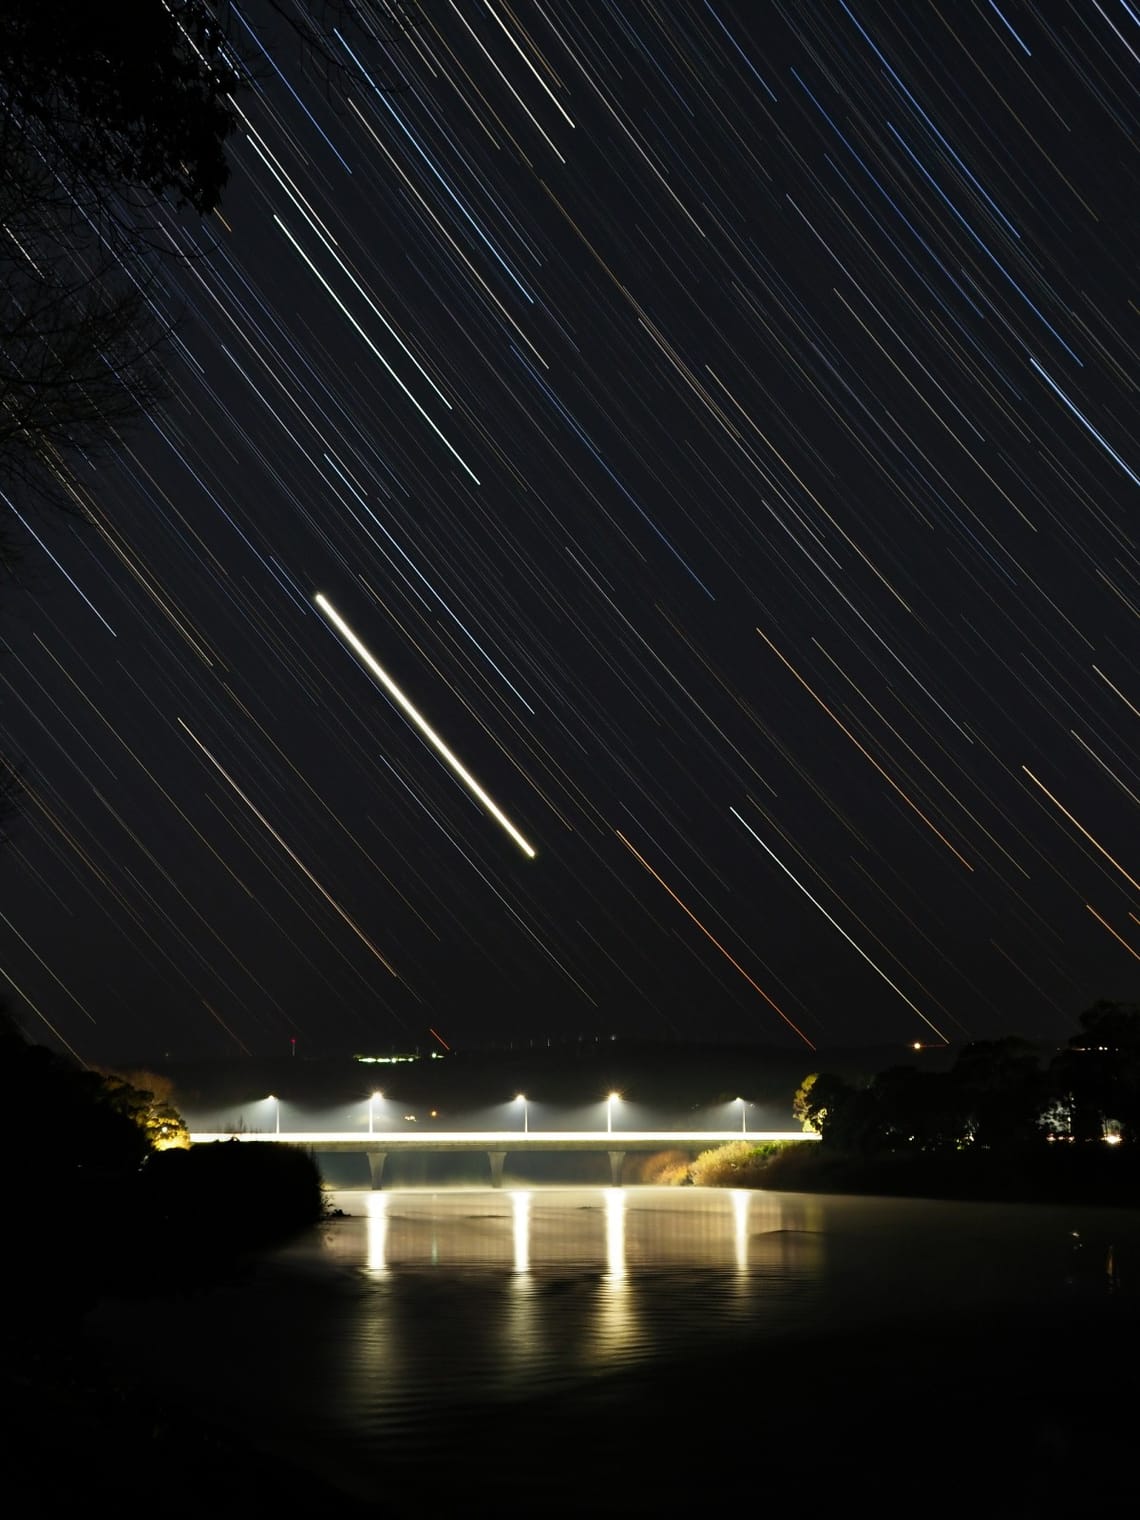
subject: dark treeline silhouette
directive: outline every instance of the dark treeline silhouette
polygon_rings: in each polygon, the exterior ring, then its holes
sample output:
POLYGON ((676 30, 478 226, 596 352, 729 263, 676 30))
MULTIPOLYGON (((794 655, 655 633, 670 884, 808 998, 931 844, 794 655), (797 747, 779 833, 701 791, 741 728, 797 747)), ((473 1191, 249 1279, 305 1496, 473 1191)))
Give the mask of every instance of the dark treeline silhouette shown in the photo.
POLYGON ((179 0, 167 8, 144 0, 121 0, 112 26, 98 7, 63 5, 56 0, 8 0, 0 17, 0 147, 4 161, 0 208, 0 483, 23 507, 44 497, 85 517, 84 495, 70 467, 115 448, 123 426, 149 410, 162 397, 162 339, 173 323, 162 262, 183 255, 164 212, 201 217, 216 208, 228 173, 224 144, 237 119, 229 102, 243 84, 241 61, 203 3, 179 0))
MULTIPOLYGON (((211 0, 117 0, 112 8, 66 0, 5 0, 0 12, 0 579, 35 585, 37 556, 25 552, 33 515, 65 513, 74 532, 93 532, 98 510, 90 490, 92 466, 114 460, 130 428, 165 406, 172 389, 167 369, 184 307, 173 272, 212 253, 210 217, 219 207, 229 175, 227 143, 238 122, 237 103, 270 69, 238 8, 211 0)), ((352 34, 356 0, 328 0, 306 10, 282 0, 253 0, 248 9, 263 36, 290 49, 301 71, 339 98, 350 89, 349 74, 323 41, 332 25, 352 34)), ((13 807, 35 797, 35 777, 25 777, 21 756, 0 753, 0 840, 13 807)))
POLYGON ((1095 1203, 1140 1203, 1140 1004, 1099 1001, 1079 1017, 1079 1028, 1062 1048, 1046 1054, 1038 1045, 1015 1036, 965 1045, 947 1070, 925 1071, 914 1065, 891 1066, 862 1080, 825 1071, 808 1075, 793 1100, 796 1118, 820 1135, 820 1145, 773 1157, 761 1185, 812 1186, 846 1191, 924 1193, 930 1196, 1057 1199, 1095 1203))
POLYGON ((50 1514, 120 1495, 125 1472, 133 1484, 156 1492, 175 1487, 166 1508, 174 1515, 198 1515, 217 1507, 219 1493, 244 1514, 272 1502, 286 1515, 291 1504, 316 1512, 331 1498, 325 1484, 259 1452, 178 1401, 177 1368, 148 1366, 132 1378, 101 1351, 93 1322, 102 1309, 170 1312, 189 1297, 222 1289, 254 1273, 266 1250, 314 1226, 325 1212, 319 1172, 310 1156, 292 1147, 253 1143, 182 1148, 186 1130, 163 1094, 135 1085, 150 1075, 93 1070, 25 1039, 13 1020, 0 1010, 0 1152, 8 1167, 10 1204, 4 1254, 7 1311, 0 1322, 0 1410, 14 1491, 36 1494, 38 1506, 50 1514))
POLYGON ((201 1291, 244 1269, 257 1253, 308 1229, 322 1217, 324 1206, 320 1174, 310 1155, 290 1147, 252 1144, 190 1148, 183 1122, 164 1097, 135 1084, 146 1077, 88 1069, 48 1049, 27 1042, 10 1017, 0 1016, 0 1142, 20 1181, 54 1204, 36 1210, 28 1250, 17 1242, 6 1263, 9 1283, 17 1278, 24 1311, 11 1327, 36 1337, 70 1333, 102 1297, 201 1291))
MULTIPOLYGON (((229 175, 227 144, 240 116, 236 100, 259 83, 270 66, 244 15, 216 0, 120 0, 110 9, 62 0, 8 0, 0 9, 0 535, 0 577, 25 574, 21 534, 30 514, 49 508, 69 513, 74 530, 85 532, 93 516, 85 485, 92 463, 115 456, 127 428, 164 401, 170 337, 180 317, 171 268, 210 255, 209 217, 219 206, 229 175)), ((293 1153, 216 1155, 163 1148, 187 1139, 159 1080, 103 1071, 27 1041, 11 1019, 0 1030, 0 1136, 17 1175, 67 1201, 37 1214, 35 1252, 14 1252, 11 1265, 30 1311, 16 1322, 34 1335, 71 1322, 102 1294, 201 1281, 203 1276, 312 1222, 321 1213, 320 1177, 307 1158, 293 1153), (258 1203, 239 1210, 246 1193, 258 1203)), ((330 0, 307 11, 280 0, 253 0, 251 24, 292 49, 301 69, 343 92, 348 75, 322 42, 332 24, 348 29, 357 15, 353 0, 330 0)), ((0 753, 0 842, 13 813, 36 794, 19 758, 0 753)))
MULTIPOLYGON (((226 144, 238 121, 238 100, 269 68, 245 21, 228 5, 199 0, 116 0, 113 14, 68 0, 8 0, 0 9, 0 359, 0 488, 27 501, 45 497, 83 518, 87 512, 82 481, 70 473, 73 463, 87 464, 118 446, 122 429, 164 400, 168 337, 179 317, 169 266, 210 254, 206 219, 218 208, 230 173, 226 144)), ((300 69, 342 95, 349 88, 349 75, 323 42, 328 25, 351 30, 353 0, 326 0, 315 21, 283 0, 254 0, 251 11, 260 31, 294 50, 300 69)))

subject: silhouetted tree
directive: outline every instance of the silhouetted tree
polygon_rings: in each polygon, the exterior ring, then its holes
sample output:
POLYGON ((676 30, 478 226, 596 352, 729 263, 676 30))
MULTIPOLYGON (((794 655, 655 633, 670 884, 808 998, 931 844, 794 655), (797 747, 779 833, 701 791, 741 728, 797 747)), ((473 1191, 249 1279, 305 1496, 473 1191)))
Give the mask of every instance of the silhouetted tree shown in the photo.
POLYGON ((922 1071, 913 1066, 891 1068, 874 1076, 868 1093, 873 1101, 873 1145, 876 1150, 910 1149, 920 1151, 954 1150, 961 1147, 968 1125, 967 1106, 951 1073, 922 1071))
POLYGON ((48 1206, 37 1209, 29 1241, 10 1252, 6 1263, 8 1291, 20 1314, 4 1323, 16 1335, 67 1335, 85 1311, 120 1279, 131 1232, 139 1170, 150 1148, 142 1131, 109 1102, 100 1077, 60 1054, 28 1042, 14 1020, 0 1020, 0 1150, 15 1185, 33 1186, 48 1206))
POLYGON ((10 1155, 23 1155, 63 1183, 124 1176, 135 1173, 150 1150, 145 1135, 112 1100, 112 1095, 101 1074, 45 1047, 31 1043, 10 1015, 0 1023, 0 1135, 10 1155))
POLYGON ((24 153, 31 142, 44 157, 45 167, 82 201, 99 200, 111 189, 135 189, 207 212, 217 204, 228 173, 223 144, 236 119, 228 98, 241 83, 243 70, 213 7, 202 0, 118 0, 112 11, 49 0, 7 0, 0 21, 0 72, 4 93, 3 146, 24 153))
POLYGON ((228 172, 224 141, 236 122, 232 99, 246 72, 209 5, 197 0, 117 0, 113 8, 72 4, 69 0, 8 0, 0 9, 0 433, 0 475, 6 483, 67 492, 63 475, 69 457, 113 442, 117 428, 153 403, 162 391, 156 351, 170 323, 157 274, 163 211, 205 213, 217 206, 228 172))
MULTIPOLYGON (((216 209, 229 175, 225 144, 237 121, 234 97, 269 66, 244 14, 224 0, 117 0, 109 6, 65 0, 5 0, 0 6, 0 507, 16 496, 47 501, 85 516, 84 498, 70 472, 76 459, 91 460, 113 448, 125 427, 166 399, 163 357, 177 314, 164 266, 188 255, 175 227, 180 215, 199 218, 216 209)), ((327 0, 309 15, 286 0, 255 0, 253 11, 297 45, 302 63, 344 86, 350 77, 345 61, 325 46, 323 25, 347 28, 356 11, 354 0, 327 0)), ((13 797, 14 764, 0 764, 0 818, 13 797)), ((0 572, 13 572, 12 539, 0 538, 0 572)), ((388 14, 402 28, 398 6, 388 14)))
POLYGON ((189 1133, 184 1121, 171 1100, 172 1086, 168 1079, 144 1073, 125 1075, 102 1068, 97 1068, 102 1078, 106 1101, 132 1121, 143 1132, 150 1150, 160 1150, 172 1147, 187 1148, 190 1143, 189 1133))
POLYGON ((793 1113, 810 1127, 820 1132, 825 1148, 866 1155, 905 1150, 916 1151, 951 1150, 961 1146, 967 1122, 962 1098, 947 1073, 923 1072, 912 1066, 891 1067, 858 1084, 827 1073, 807 1078, 793 1101, 793 1113))
POLYGON ((1134 1143, 1140 1140, 1140 1004, 1099 1000, 1079 1017, 1081 1028, 1049 1065, 1048 1079, 1054 1103, 1067 1122, 1073 1140, 1101 1140, 1110 1124, 1118 1125, 1122 1139, 1134 1143))
POLYGON ((860 1149, 867 1111, 866 1088, 833 1073, 823 1072, 808 1076, 797 1092, 793 1104, 793 1112, 805 1127, 819 1133, 822 1145, 839 1150, 860 1149))
POLYGON ((207 1286, 244 1263, 249 1254, 281 1244, 317 1223, 324 1214, 325 1204, 319 1169, 309 1153, 292 1145, 250 1141, 231 1141, 163 1151, 152 1156, 142 1172, 140 1197, 147 1234, 171 1283, 207 1286))
POLYGON ((965 1129, 969 1139, 980 1147, 993 1148, 1032 1144, 1043 1139, 1042 1118, 1049 1101, 1041 1054, 1035 1045, 1014 1035, 997 1040, 970 1043, 958 1055, 951 1073, 952 1084, 963 1104, 965 1129))
POLYGON ((819 1080, 819 1073, 811 1073, 805 1077, 793 1096, 792 1109, 793 1116, 805 1131, 816 1133, 820 1132, 821 1116, 821 1106, 818 1102, 814 1090, 819 1080))
POLYGON ((8 1011, 0 1005, 0 1149, 17 1183, 33 1183, 51 1205, 36 1212, 30 1247, 9 1252, 7 1288, 19 1315, 0 1325, 21 1336, 66 1338, 101 1297, 213 1288, 259 1252, 308 1228, 323 1215, 324 1199, 319 1172, 311 1156, 295 1147, 269 1144, 164 1149, 162 1136, 185 1128, 170 1106, 121 1076, 90 1069, 28 1040, 8 1011))

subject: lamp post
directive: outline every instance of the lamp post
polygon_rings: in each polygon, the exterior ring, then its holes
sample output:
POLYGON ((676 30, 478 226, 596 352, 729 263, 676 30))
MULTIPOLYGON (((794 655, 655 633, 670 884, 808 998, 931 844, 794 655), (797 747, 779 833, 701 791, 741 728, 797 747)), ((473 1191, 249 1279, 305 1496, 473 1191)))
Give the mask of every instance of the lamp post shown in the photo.
POLYGON ((612 1123, 613 1105, 615 1101, 620 1101, 621 1095, 615 1092, 611 1092, 607 1098, 607 1133, 612 1133, 612 1123))
POLYGON ((270 1093, 269 1098, 275 1105, 275 1133, 280 1134, 280 1100, 274 1095, 270 1093))
POLYGON ((527 1134, 529 1129, 528 1122, 528 1103, 525 1095, 520 1093, 516 1097, 516 1102, 520 1102, 523 1106, 523 1132, 527 1134))
POLYGON ((374 1122, 373 1105, 375 1100, 384 1096, 381 1092, 374 1092, 370 1094, 368 1108, 368 1131, 371 1136, 374 1132, 374 1122))
POLYGON ((739 1096, 736 1101, 741 1105, 741 1132, 746 1134, 746 1100, 739 1096))

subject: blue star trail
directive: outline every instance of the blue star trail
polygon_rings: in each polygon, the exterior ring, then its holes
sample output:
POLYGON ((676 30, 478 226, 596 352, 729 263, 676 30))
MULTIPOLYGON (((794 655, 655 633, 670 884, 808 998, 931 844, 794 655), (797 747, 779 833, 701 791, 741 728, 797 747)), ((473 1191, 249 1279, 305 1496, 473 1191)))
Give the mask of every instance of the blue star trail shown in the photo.
POLYGON ((158 310, 177 318, 162 406, 67 473, 68 515, 0 492, 24 558, 2 601, 0 746, 21 761, 26 788, 3 855, 2 987, 21 1019, 69 1049, 192 1053, 405 1045, 442 1028, 452 1046, 585 1035, 743 1039, 803 1046, 1066 1035, 1093 1000, 1134 998, 1140 959, 1140 407, 1140 23, 1129 5, 704 3, 634 6, 615 0, 444 0, 312 9, 323 55, 303 48, 270 6, 249 0, 237 30, 263 66, 236 105, 227 190, 206 222, 164 213, 158 310))

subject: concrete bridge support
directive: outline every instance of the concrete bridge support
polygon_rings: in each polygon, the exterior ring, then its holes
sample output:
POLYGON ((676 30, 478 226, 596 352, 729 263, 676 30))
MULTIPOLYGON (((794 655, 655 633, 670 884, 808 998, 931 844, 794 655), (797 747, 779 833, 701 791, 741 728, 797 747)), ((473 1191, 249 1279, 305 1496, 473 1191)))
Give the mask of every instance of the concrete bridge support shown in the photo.
POLYGON ((611 1171, 611 1179, 613 1187, 621 1187, 625 1152, 612 1150, 608 1152, 611 1171))
POLYGON ((387 1153, 382 1152, 368 1152, 367 1157, 371 1179, 371 1189, 380 1190, 382 1186, 382 1176, 387 1153))
POLYGON ((506 1151, 487 1151, 491 1172, 491 1184, 493 1188, 501 1188, 503 1167, 506 1155, 506 1151))

